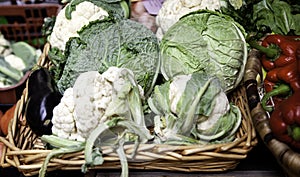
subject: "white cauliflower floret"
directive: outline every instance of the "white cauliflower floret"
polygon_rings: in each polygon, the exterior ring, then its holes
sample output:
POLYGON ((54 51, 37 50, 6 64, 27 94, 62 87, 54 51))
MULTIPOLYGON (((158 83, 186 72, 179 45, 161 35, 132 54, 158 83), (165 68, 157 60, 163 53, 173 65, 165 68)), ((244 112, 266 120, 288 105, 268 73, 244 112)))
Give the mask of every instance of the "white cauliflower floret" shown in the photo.
POLYGON ((7 62, 13 67, 21 71, 25 69, 26 68, 26 64, 24 63, 23 59, 22 59, 19 57, 13 54, 10 54, 5 57, 4 58, 6 62, 7 62))
POLYGON ((156 36, 161 40, 165 32, 183 16, 189 13, 197 10, 204 9, 213 10, 220 9, 221 5, 220 0, 165 0, 156 18, 156 24, 158 27, 156 34, 156 36))
MULTIPOLYGON (((69 88, 65 91, 60 103, 54 108, 52 123, 53 123, 52 132, 60 137, 69 139, 82 141, 86 140, 92 131, 100 124, 106 121, 110 117, 116 115, 128 117, 128 112, 129 111, 127 100, 127 96, 132 89, 132 81, 127 78, 134 78, 132 71, 123 68, 111 67, 101 75, 98 71, 90 71, 80 74, 76 80, 73 87, 69 88)), ((142 89, 140 85, 138 89, 142 89)), ((143 94, 143 91, 138 93, 143 94)))
POLYGON ((64 52, 66 43, 68 41, 70 37, 77 37, 79 36, 77 32, 84 26, 89 24, 89 23, 98 19, 102 19, 108 16, 108 12, 106 11, 102 8, 95 5, 91 2, 87 1, 84 1, 77 5, 76 6, 76 10, 72 12, 70 20, 66 18, 65 13, 66 8, 70 5, 68 3, 59 13, 56 18, 56 21, 51 34, 49 38, 49 43, 50 43, 52 47, 56 47, 64 52))
POLYGON ((112 85, 108 82, 96 71, 86 72, 81 74, 77 79, 73 87, 74 91, 75 107, 76 116, 75 120, 78 133, 84 138, 87 138, 92 130, 97 127, 98 124, 106 120, 105 114, 105 110, 111 101, 112 91, 112 85))
POLYGON ((5 56, 3 57, 7 56, 12 53, 12 50, 11 45, 9 41, 5 39, 4 35, 0 33, 0 56, 5 56))
POLYGON ((68 138, 74 140, 79 140, 83 138, 78 137, 75 126, 75 121, 74 117, 76 116, 74 110, 74 109, 73 88, 68 88, 64 93, 60 103, 53 109, 53 114, 52 121, 53 125, 52 129, 52 133, 60 137, 64 138, 68 138))
POLYGON ((216 96, 215 101, 217 105, 218 103, 218 106, 214 106, 213 110, 210 115, 207 119, 207 120, 202 122, 196 125, 199 130, 206 130, 210 128, 218 121, 220 117, 230 110, 230 104, 227 95, 223 92, 221 92, 216 96))

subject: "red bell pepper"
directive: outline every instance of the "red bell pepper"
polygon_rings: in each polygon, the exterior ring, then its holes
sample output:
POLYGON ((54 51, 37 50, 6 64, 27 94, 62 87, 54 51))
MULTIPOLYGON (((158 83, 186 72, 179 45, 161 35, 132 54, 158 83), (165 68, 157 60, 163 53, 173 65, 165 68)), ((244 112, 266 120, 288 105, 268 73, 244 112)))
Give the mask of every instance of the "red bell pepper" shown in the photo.
POLYGON ((276 55, 272 54, 273 55, 266 53, 261 56, 262 66, 266 69, 267 73, 265 80, 266 85, 264 85, 266 92, 273 90, 273 87, 279 82, 283 82, 290 85, 293 91, 300 90, 300 75, 298 72, 297 65, 296 52, 300 45, 300 36, 288 36, 275 34, 273 35, 269 35, 263 40, 261 45, 264 47, 273 49, 277 50, 276 55))
POLYGON ((264 87, 267 94, 266 94, 262 100, 262 105, 265 110, 271 112, 272 108, 266 106, 269 99, 271 97, 273 98, 275 105, 279 103, 293 92, 300 90, 300 73, 298 70, 296 55, 297 48, 300 48, 300 36, 289 36, 277 34, 273 34, 265 37, 262 41, 261 45, 254 41, 247 42, 253 47, 259 50, 263 53, 261 59, 262 66, 267 72, 266 76, 264 80, 264 87), (284 87, 281 87, 283 83, 284 87), (288 89, 289 86, 292 89, 288 89))
POLYGON ((300 91, 296 91, 295 93, 284 100, 277 106, 271 114, 269 121, 272 132, 276 139, 277 139, 289 145, 294 148, 300 150, 300 100, 299 102, 300 95, 300 91))

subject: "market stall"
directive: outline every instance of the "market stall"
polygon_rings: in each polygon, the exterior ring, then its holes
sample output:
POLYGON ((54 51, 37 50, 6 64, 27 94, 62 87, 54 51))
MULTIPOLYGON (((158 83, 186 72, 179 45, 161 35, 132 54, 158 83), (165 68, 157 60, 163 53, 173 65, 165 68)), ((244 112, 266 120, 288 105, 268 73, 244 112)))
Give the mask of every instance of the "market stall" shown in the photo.
MULTIPOLYGON (((0 162, 4 172, 11 170, 26 176, 36 176, 43 177, 47 175, 74 174, 85 176, 137 176, 142 175, 191 176, 224 176, 228 175, 239 176, 297 176, 297 145, 287 149, 293 154, 281 160, 282 156, 277 156, 269 142, 280 141, 274 131, 269 131, 269 118, 265 116, 267 110, 256 109, 266 102, 256 94, 265 95, 265 85, 259 86, 268 70, 261 71, 262 66, 251 63, 259 62, 265 54, 255 50, 267 46, 264 41, 274 33, 280 36, 297 35, 299 31, 293 20, 297 20, 297 3, 276 1, 265 4, 265 1, 257 2, 223 1, 197 2, 177 0, 155 1, 97 0, 73 0, 64 2, 64 6, 43 4, 39 14, 36 5, 28 5, 0 6, 0 16, 16 15, 9 12, 23 13, 26 29, 23 37, 16 35, 22 33, 16 25, 23 21, 13 21, 13 29, 7 30, 7 25, 0 25, 6 44, 2 53, 5 66, 3 84, 11 84, 6 88, 20 89, 10 104, 2 102, 3 116, 0 120, 7 120, 5 126, 1 125, 1 133, 0 140, 2 147, 0 162), (7 56, 14 55, 26 64, 25 52, 32 62, 19 71, 15 70, 7 56), (290 25, 282 27, 281 19, 278 15, 283 9, 290 25), (44 38, 44 43, 32 43, 31 34, 39 33, 35 38, 44 38), (30 19, 38 16, 38 23, 30 19), (9 6, 16 9, 6 11, 9 6), (268 23, 272 19, 279 23, 268 23), (37 30, 31 24, 38 25, 37 30), (295 160, 285 161, 291 157, 295 160), (258 87, 264 90, 258 92, 258 87)), ((292 83, 293 91, 285 95, 283 99, 297 91, 299 78, 297 74, 292 83)), ((295 53, 299 45, 296 37, 292 44, 295 53)), ((275 48, 277 53, 271 57, 276 58, 283 49, 275 48)), ((297 65, 293 66, 293 74, 298 71, 297 65)))

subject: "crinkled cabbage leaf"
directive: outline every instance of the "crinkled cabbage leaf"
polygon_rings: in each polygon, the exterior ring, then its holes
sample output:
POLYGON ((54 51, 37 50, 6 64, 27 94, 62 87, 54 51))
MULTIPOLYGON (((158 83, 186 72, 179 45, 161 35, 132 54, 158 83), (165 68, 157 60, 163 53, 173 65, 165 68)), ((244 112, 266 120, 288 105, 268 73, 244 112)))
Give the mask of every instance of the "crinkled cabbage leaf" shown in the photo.
POLYGON ((67 44, 65 53, 66 63, 61 76, 57 83, 60 91, 62 92, 73 85, 77 77, 82 73, 87 71, 96 70, 102 73, 112 66, 121 67, 132 70, 136 77, 137 82, 142 86, 145 92, 145 95, 152 90, 158 74, 160 61, 159 52, 159 45, 158 40, 152 31, 141 24, 131 20, 127 19, 116 22, 112 20, 107 19, 97 22, 91 23, 81 31, 79 33, 79 37, 75 37, 70 39, 67 44))
POLYGON ((206 10, 202 10, 193 12, 184 16, 167 31, 163 37, 160 45, 161 51, 161 61, 162 59, 161 72, 166 79, 170 79, 177 75, 188 74, 196 72, 205 72, 211 75, 215 75, 220 79, 222 87, 226 92, 228 92, 236 87, 243 77, 247 56, 247 45, 245 39, 245 33, 243 28, 230 17, 219 13, 206 10))

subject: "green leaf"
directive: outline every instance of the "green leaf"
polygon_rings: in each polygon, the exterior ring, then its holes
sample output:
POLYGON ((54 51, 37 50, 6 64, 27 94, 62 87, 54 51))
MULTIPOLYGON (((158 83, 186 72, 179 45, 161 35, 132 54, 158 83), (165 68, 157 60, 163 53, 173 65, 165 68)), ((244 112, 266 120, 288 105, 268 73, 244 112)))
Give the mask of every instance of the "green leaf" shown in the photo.
POLYGON ((220 79, 223 89, 228 92, 236 87, 240 82, 243 76, 243 73, 247 58, 247 45, 245 39, 245 33, 243 27, 237 23, 229 16, 219 13, 210 11, 200 10, 201 11, 196 11, 184 16, 165 33, 160 44, 161 52, 161 70, 162 74, 166 80, 172 79, 175 76, 185 74, 190 74, 196 72, 206 72, 212 76, 216 76, 220 79))
POLYGON ((253 6, 253 18, 256 23, 257 29, 259 29, 264 26, 266 26, 270 28, 272 32, 279 34, 287 35, 289 33, 293 30, 295 30, 296 34, 299 34, 300 25, 299 20, 299 14, 294 15, 293 16, 291 7, 287 2, 278 0, 263 0, 253 6))
POLYGON ((159 47, 158 40, 154 34, 142 24, 129 20, 123 20, 118 23, 110 19, 105 19, 105 20, 94 22, 82 29, 79 34, 79 37, 70 39, 66 46, 65 54, 66 58, 66 63, 61 77, 57 84, 61 92, 70 87, 72 87, 76 79, 81 73, 94 70, 103 73, 111 66, 126 68, 132 70, 138 83, 142 86, 145 92, 145 96, 149 95, 152 90, 158 75, 159 65, 159 47))

